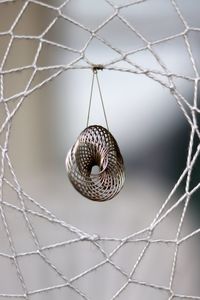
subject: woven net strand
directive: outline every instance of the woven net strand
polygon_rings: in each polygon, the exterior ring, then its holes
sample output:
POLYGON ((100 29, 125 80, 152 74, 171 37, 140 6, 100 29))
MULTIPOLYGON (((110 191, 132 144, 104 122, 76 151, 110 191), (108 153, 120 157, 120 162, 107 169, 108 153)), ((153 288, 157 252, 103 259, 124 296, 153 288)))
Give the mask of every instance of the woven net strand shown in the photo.
MULTIPOLYGON (((149 1, 145 0, 126 1, 125 3, 117 4, 113 1, 108 0, 104 1, 110 8, 112 12, 95 28, 90 28, 69 16, 66 12, 67 6, 76 0, 58 1, 51 1, 27 0, 23 1, 3 0, 0 4, 0 9, 7 6, 8 15, 12 9, 12 5, 18 3, 18 10, 9 28, 1 30, 0 37, 8 39, 7 47, 1 49, 0 84, 0 96, 1 118, 0 132, 1 136, 0 200, 1 232, 5 237, 10 251, 0 253, 1 263, 0 276, 3 280, 5 270, 2 261, 11 263, 12 271, 16 276, 21 292, 14 291, 10 293, 0 290, 0 299, 50 299, 50 292, 56 292, 59 300, 61 291, 70 290, 76 299, 92 300, 87 290, 85 291, 78 287, 77 282, 91 274, 96 274, 105 266, 110 266, 123 277, 123 282, 108 300, 127 299, 124 294, 132 284, 142 288, 149 288, 159 293, 158 299, 200 299, 200 295, 177 292, 174 282, 177 270, 177 263, 180 246, 200 234, 200 227, 184 236, 181 236, 182 229, 189 203, 200 188, 200 182, 191 187, 192 175, 200 152, 198 118, 199 110, 197 101, 198 95, 198 85, 200 78, 198 69, 189 38, 190 33, 200 33, 200 28, 189 25, 180 7, 181 1, 168 1, 182 25, 183 31, 157 40, 151 41, 135 28, 123 14, 124 9, 133 9, 149 1), (150 224, 139 232, 135 232, 122 238, 101 236, 95 233, 90 234, 58 218, 24 190, 14 169, 10 154, 11 148, 9 142, 15 118, 19 110, 31 95, 46 86, 65 72, 72 69, 87 69, 91 71, 95 64, 86 53, 87 49, 94 39, 98 41, 116 53, 118 57, 109 60, 105 58, 102 64, 104 71, 114 71, 146 76, 168 90, 179 107, 190 129, 190 137, 185 168, 166 199, 150 224), (46 250, 53 252, 69 245, 81 244, 85 242, 90 243, 101 256, 101 260, 97 263, 74 276, 69 277, 56 265, 46 250), (173 244, 172 264, 170 266, 168 285, 161 285, 141 279, 135 278, 135 274, 148 252, 153 243, 166 246, 173 244), (153 47, 163 43, 182 38, 193 72, 192 76, 172 73, 166 66, 153 47), (117 47, 101 36, 100 30, 110 24, 115 19, 120 20, 127 30, 135 34, 142 42, 144 46, 137 49, 126 51, 121 50, 120 45, 117 47), (51 286, 39 288, 30 289, 27 283, 28 279, 24 274, 21 263, 24 259, 37 257, 55 274, 55 281, 51 286), (80 50, 55 41, 48 40, 47 35, 56 25, 59 20, 66 22, 85 32, 89 36, 86 42, 80 50), (41 10, 46 9, 48 14, 53 16, 40 35, 20 34, 16 29, 29 8, 34 4, 41 10), (62 242, 45 245, 41 244, 32 221, 33 217, 44 220, 53 226, 57 226, 68 233, 72 233, 75 237, 67 239, 62 242), (16 250, 15 234, 11 228, 7 211, 8 207, 16 215, 20 214, 24 221, 30 237, 36 247, 35 251, 20 252, 16 250), (13 49, 16 41, 20 42, 27 41, 38 41, 37 48, 32 63, 14 68, 9 68, 8 62, 10 53, 13 49), (38 61, 43 46, 52 46, 70 53, 76 54, 76 58, 65 64, 39 66, 38 61), (171 240, 161 239, 153 240, 153 234, 156 229, 177 207, 183 205, 175 237, 171 240), (131 266, 131 270, 127 272, 115 262, 114 257, 128 244, 136 244, 141 243, 142 247, 135 262, 131 266), (10 74, 16 74, 20 77, 20 71, 31 70, 31 75, 24 89, 12 95, 7 96, 5 78, 10 74), (160 66, 160 70, 148 69, 130 59, 131 55, 145 50, 149 51, 160 66), (191 104, 186 98, 176 87, 175 81, 178 77, 193 84, 193 100, 191 104), (48 70, 55 72, 33 86, 32 84, 38 72, 48 70), (10 203, 5 191, 5 187, 9 187, 17 196, 18 204, 10 203), (185 186, 184 193, 173 202, 177 190, 183 182, 185 186), (107 243, 114 242, 112 251, 105 251, 102 242, 107 243), (126 62, 126 67, 121 66, 121 62, 126 62), (195 147, 195 139, 199 140, 195 147), (9 176, 6 175, 9 169, 9 176)), ((34 266, 34 261, 30 265, 30 274, 34 266)), ((130 299, 135 298, 133 293, 130 299)), ((179 274, 180 278, 185 274, 179 274)), ((54 293, 53 299, 57 298, 54 293)), ((9 285, 12 286, 12 279, 9 285)))

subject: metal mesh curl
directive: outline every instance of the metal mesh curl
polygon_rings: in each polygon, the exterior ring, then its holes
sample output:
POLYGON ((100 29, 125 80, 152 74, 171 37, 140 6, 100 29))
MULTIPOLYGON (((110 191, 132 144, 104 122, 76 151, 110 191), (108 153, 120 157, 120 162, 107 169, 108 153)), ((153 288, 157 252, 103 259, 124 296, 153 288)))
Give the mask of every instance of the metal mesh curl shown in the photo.
POLYGON ((95 201, 103 201, 112 199, 120 191, 123 186, 125 178, 123 160, 117 142, 109 131, 103 127, 98 125, 94 125, 86 128, 79 136, 77 140, 68 153, 66 160, 66 166, 69 178, 74 187, 84 196, 95 201), (99 168, 99 174, 92 174, 92 168, 97 165, 99 168))

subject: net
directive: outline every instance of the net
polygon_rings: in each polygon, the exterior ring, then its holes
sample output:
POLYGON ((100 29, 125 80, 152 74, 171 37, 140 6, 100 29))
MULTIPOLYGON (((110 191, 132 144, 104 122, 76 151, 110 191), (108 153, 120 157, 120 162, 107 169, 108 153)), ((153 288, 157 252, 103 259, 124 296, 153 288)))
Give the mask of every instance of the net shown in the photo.
MULTIPOLYGON (((0 2, 2 22, 0 33, 1 44, 0 91, 1 122, 0 131, 1 136, 0 143, 1 156, 0 177, 1 250, 0 255, 0 299, 68 299, 130 299, 134 297, 140 299, 200 299, 200 291, 198 287, 199 270, 187 277, 191 263, 190 259, 186 269, 181 269, 181 264, 185 266, 184 257, 179 261, 182 249, 186 245, 190 258, 195 257, 192 270, 198 265, 198 249, 195 243, 195 251, 190 246, 192 239, 198 237, 200 229, 196 228, 183 235, 183 227, 190 204, 199 191, 200 181, 194 181, 194 171, 197 164, 200 151, 198 117, 200 111, 198 105, 199 63, 198 53, 194 45, 198 39, 200 30, 199 24, 190 23, 187 8, 183 13, 184 1, 156 1, 150 0, 120 1, 102 1, 97 4, 97 9, 102 5, 108 5, 108 14, 101 19, 93 20, 93 26, 88 25, 86 19, 80 21, 81 11, 85 9, 84 3, 73 1, 40 1, 34 0, 18 1, 6 0, 0 2), (170 192, 151 222, 142 229, 120 237, 110 237, 97 233, 89 233, 58 218, 34 198, 26 192, 13 164, 13 158, 18 141, 13 145, 10 141, 15 132, 15 121, 20 110, 25 105, 32 95, 43 89, 69 70, 92 70, 98 63, 103 71, 127 73, 131 76, 145 76, 169 92, 178 106, 190 129, 190 135, 185 166, 170 192), (164 10, 166 2, 175 15, 177 32, 172 34, 169 29, 171 25, 170 20, 159 35, 147 38, 144 30, 138 30, 134 24, 137 20, 136 16, 141 17, 146 3, 157 9, 164 10), (190 70, 189 75, 182 71, 172 72, 155 47, 165 45, 177 40, 182 42, 180 51, 184 51, 190 70), (114 20, 120 22, 127 33, 134 36, 134 45, 129 49, 124 49, 119 42, 115 43, 112 32, 106 39, 102 33, 114 20), (173 238, 155 238, 154 232, 175 212, 178 207, 181 213, 176 216, 175 234, 173 238), (44 47, 46 55, 50 55, 51 47, 64 53, 64 63, 59 61, 55 64, 41 65, 41 56, 45 62, 44 47), (46 16, 39 34, 35 34, 33 26, 25 26, 37 10, 37 16, 46 16), (112 52, 96 60, 89 48, 94 42, 99 43, 112 52), (157 68, 146 67, 146 61, 138 62, 133 56, 146 50, 155 60, 157 68), (69 45, 66 41, 71 40, 70 33, 63 37, 63 41, 59 40, 60 21, 67 28, 73 27, 73 34, 77 33, 78 39, 69 45), (158 247, 153 257, 162 256, 162 263, 166 261, 166 266, 160 263, 160 269, 155 280, 156 259, 151 263, 152 259, 145 261, 154 246, 158 247), (192 86, 193 95, 191 100, 178 88, 177 80, 183 80, 192 86), (73 260, 82 266, 73 273, 66 268, 73 260), (19 53, 30 43, 31 60, 19 53), (22 231, 17 234, 13 220, 17 223, 23 221, 22 231), (27 246, 24 251, 19 251, 18 238, 27 246), (148 270, 148 278, 138 272, 146 266, 148 270), (71 9, 70 5, 76 5, 75 17, 70 15, 71 9), (48 234, 52 235, 51 242, 45 243, 48 234), (80 35, 86 39, 82 45, 79 39, 80 35), (41 238, 40 231, 43 226, 45 233, 41 238), (48 38, 54 31, 54 41, 48 38), (24 239, 23 231, 27 232, 28 237, 24 239), (188 279, 190 288, 185 292, 188 279), (158 279, 164 277, 163 285, 158 279), (43 72, 48 75, 38 77, 43 72), (128 267, 125 266, 126 259, 128 259, 128 267), (38 259, 42 267, 38 268, 38 259), (183 191, 180 195, 180 186, 183 191), (62 241, 57 240, 58 235, 62 241), (96 259, 91 258, 96 255, 96 259), (97 281, 100 285, 96 286, 97 281)), ((194 11, 199 9, 198 3, 194 1, 194 11)), ((177 61, 180 54, 178 51, 176 55, 177 61)))

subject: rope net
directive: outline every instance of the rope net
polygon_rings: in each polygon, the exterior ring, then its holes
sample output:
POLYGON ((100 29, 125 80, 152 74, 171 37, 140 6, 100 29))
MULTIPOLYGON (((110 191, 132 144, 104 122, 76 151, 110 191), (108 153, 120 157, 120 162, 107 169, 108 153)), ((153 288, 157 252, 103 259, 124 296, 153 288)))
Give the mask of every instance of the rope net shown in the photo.
MULTIPOLYGON (((184 235, 181 233, 190 202, 200 189, 200 181, 193 185, 192 176, 200 153, 198 118, 199 111, 198 104, 199 63, 192 45, 191 36, 200 34, 200 28, 189 24, 181 8, 184 1, 171 0, 164 2, 170 6, 179 24, 180 32, 151 40, 134 25, 134 18, 129 18, 132 13, 141 8, 141 15, 143 7, 146 3, 153 3, 162 9, 163 1, 144 0, 124 1, 103 0, 95 5, 107 5, 109 12, 96 27, 90 26, 79 20, 80 6, 78 6, 74 18, 70 13, 70 5, 77 5, 76 0, 48 1, 31 0, 19 1, 6 0, 0 2, 0 9, 2 20, 0 36, 2 46, 0 52, 0 105, 1 109, 0 140, 1 159, 0 174, 0 208, 1 224, 0 233, 1 239, 0 264, 0 299, 113 299, 192 299, 200 299, 200 290, 198 295, 193 289, 194 281, 198 286, 198 278, 196 273, 191 278, 190 293, 186 293, 183 284, 186 271, 181 270, 179 261, 180 249, 200 234, 200 227, 184 235), (102 71, 122 72, 138 76, 142 75, 154 81, 168 91, 176 102, 190 129, 190 137, 187 152, 187 158, 184 169, 175 183, 167 198, 162 200, 162 205, 149 225, 139 231, 120 237, 107 237, 97 233, 88 233, 58 218, 25 191, 12 162, 11 155, 13 145, 9 141, 15 126, 15 118, 18 113, 32 95, 46 86, 68 70, 74 69, 91 71, 96 63, 102 71), (185 52, 189 59, 192 74, 188 75, 171 71, 157 52, 156 46, 164 45, 177 40, 181 40, 185 52), (158 246, 157 256, 161 255, 164 248, 170 251, 163 260, 170 258, 166 268, 161 268, 158 278, 165 276, 165 284, 158 283, 152 275, 147 278, 138 275, 139 270, 145 267, 144 263, 153 246, 158 246), (114 46, 114 42, 102 36, 102 30, 107 28, 114 21, 119 21, 128 33, 133 34, 137 41, 139 46, 125 51, 120 44, 114 46), (55 40, 49 40, 48 35, 60 21, 67 28, 71 26, 85 37, 85 42, 81 45, 70 45, 60 42, 55 34, 55 40), (170 239, 162 238, 158 239, 154 238, 154 232, 179 206, 181 213, 178 217, 178 224, 174 238, 170 239), (19 252, 17 245, 15 228, 11 225, 14 218, 17 223, 19 218, 23 219, 30 241, 34 244, 34 249, 19 252), (45 46, 47 54, 51 46, 65 52, 66 58, 63 63, 59 63, 52 65, 43 65, 39 64, 41 52, 45 46), (36 36, 33 28, 20 26, 21 22, 30 17, 30 13, 34 11, 45 11, 46 17, 46 24, 36 36), (65 234, 65 238, 61 241, 54 241, 45 244, 39 237, 37 225, 40 221, 44 222, 44 227, 53 231, 54 226, 59 231, 65 234), (106 56, 95 62, 90 55, 89 47, 94 42, 99 42, 114 53, 111 57, 106 56), (97 259, 92 260, 76 273, 70 273, 63 267, 64 261, 71 262, 73 256, 74 261, 87 260, 85 256, 90 257, 97 254, 97 259), (146 51, 153 56, 158 66, 158 69, 146 68, 144 62, 138 64, 131 56, 146 51), (15 53, 17 47, 23 49, 27 43, 35 43, 30 50, 33 54, 30 62, 23 57, 19 58, 19 64, 12 66, 11 59, 15 60, 15 53), (17 90, 12 94, 13 86, 6 84, 7 77, 16 75, 20 80, 24 71, 28 72, 26 84, 21 90, 17 90), (182 79, 192 85, 193 96, 191 101, 176 87, 176 79, 182 79), (38 72, 46 71, 48 76, 35 82, 38 72), (45 276, 37 266, 36 259, 42 263, 45 276), (128 254, 129 269, 122 264, 128 254), (177 190, 184 185, 184 192, 177 196, 177 190), (35 272, 39 285, 37 285, 32 277, 35 272), (51 279, 45 285, 43 280, 44 276, 51 279), (137 255, 132 259, 133 250, 137 248, 137 255), (116 259, 119 254, 123 257, 121 263, 116 259), (12 203, 12 193, 18 199, 12 203), (93 295, 90 291, 94 284, 95 290, 93 295), (96 288, 96 281, 100 282, 100 287, 96 288), (116 285, 111 284, 117 276, 116 285), (177 276, 180 281, 177 289, 177 276), (108 292, 103 293, 106 285, 108 292), (129 252, 123 252, 130 246, 129 252), (73 255, 68 249, 72 247, 73 255), (24 60, 20 66, 20 59, 24 60), (8 246, 3 247, 4 243, 8 246)), ((154 272, 155 265, 150 266, 150 273, 154 272)), ((170 28, 170 19, 168 24, 170 28)))

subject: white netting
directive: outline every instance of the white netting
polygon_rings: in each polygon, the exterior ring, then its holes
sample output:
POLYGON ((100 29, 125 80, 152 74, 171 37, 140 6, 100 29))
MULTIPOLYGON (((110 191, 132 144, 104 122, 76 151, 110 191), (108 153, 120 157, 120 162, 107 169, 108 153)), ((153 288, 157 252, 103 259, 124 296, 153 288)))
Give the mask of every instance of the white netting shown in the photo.
MULTIPOLYGON (((179 255, 180 249, 200 233, 200 228, 195 229, 184 235, 182 230, 189 204, 200 187, 200 182, 192 182, 193 172, 200 152, 198 118, 199 110, 197 100, 199 77, 199 62, 192 44, 195 40, 193 34, 199 35, 200 28, 189 24, 180 7, 187 1, 155 1, 151 0, 117 1, 103 0, 96 3, 98 9, 101 4, 109 6, 109 12, 95 28, 82 24, 78 17, 81 12, 81 4, 75 0, 59 1, 42 1, 32 0, 18 1, 6 0, 0 2, 1 26, 0 36, 1 40, 1 61, 0 74, 1 86, 0 90, 1 124, 0 131, 1 137, 0 202, 1 226, 0 237, 1 241, 0 262, 0 299, 113 299, 200 299, 200 295, 193 291, 193 286, 198 286, 198 274, 191 275, 190 293, 186 294, 184 278, 188 270, 180 268, 179 255), (143 75, 156 82, 169 92, 179 107, 190 129, 190 135, 185 168, 166 199, 150 224, 142 230, 128 234, 123 237, 108 237, 98 233, 90 234, 59 219, 25 191, 12 162, 15 145, 10 143, 10 137, 14 131, 15 125, 15 119, 20 109, 32 95, 69 70, 74 69, 91 71, 95 64, 102 64, 104 73, 108 70, 113 72, 117 71, 139 76, 143 75), (180 26, 181 31, 168 35, 160 36, 153 40, 148 37, 134 26, 134 10, 141 7, 141 14, 143 5, 147 2, 160 9, 167 3, 173 11, 180 26), (172 72, 158 54, 155 46, 166 44, 180 39, 192 70, 189 76, 178 72, 172 72), (151 249, 152 245, 159 245, 157 256, 161 255, 163 248, 170 250, 163 259, 171 258, 165 267, 161 266, 159 278, 166 274, 166 284, 160 284, 149 275, 148 279, 137 276, 137 271, 144 267, 143 262, 151 249), (138 47, 133 44, 133 49, 125 51, 119 43, 115 47, 113 42, 103 37, 102 30, 108 26, 114 20, 119 21, 128 33, 134 34, 138 47), (48 39, 48 34, 60 22, 66 23, 66 28, 73 26, 73 30, 80 30, 85 39, 83 45, 73 46, 57 41, 58 30, 54 36, 55 40, 48 39), (154 237, 154 231, 180 206, 181 213, 178 217, 178 223, 175 236, 171 239, 154 237), (19 251, 17 245, 15 229, 12 224, 13 219, 18 223, 18 218, 22 218, 28 231, 28 235, 34 246, 31 250, 19 251), (66 52, 66 60, 53 65, 46 65, 42 66, 39 62, 41 53, 46 46, 46 56, 50 46, 66 52), (45 11, 46 23, 40 34, 34 35, 34 30, 30 27, 20 27, 21 22, 30 18, 32 10, 37 10, 39 23, 39 11, 45 11), (43 243, 38 236, 43 225, 48 233, 54 225, 58 232, 66 233, 66 238, 59 242, 43 243), (90 56, 89 46, 95 41, 100 43, 112 51, 111 57, 106 56, 95 62, 90 56), (95 260, 91 261, 75 274, 62 267, 65 260, 72 264, 72 259, 78 263, 80 259, 87 260, 85 253, 89 257, 95 255, 99 257, 95 260), (145 68, 145 62, 138 64, 132 56, 143 51, 148 51, 159 65, 157 69, 145 68), (190 102, 176 85, 176 79, 181 79, 193 86, 193 98, 190 102), (24 50, 25 42, 33 43, 29 49, 33 53, 31 61, 19 55, 15 57, 16 48, 24 50), (22 89, 18 91, 15 85, 15 76, 12 84, 7 84, 7 77, 16 75, 18 80, 22 77, 28 79, 22 89), (78 4, 75 18, 68 13, 68 7, 72 4, 78 4), (40 259, 47 271, 44 275, 37 267, 36 259, 40 259), (34 279, 30 276, 35 272, 39 278, 41 285, 31 285, 34 279), (100 281, 100 288, 91 296, 90 289, 100 281), (184 191, 182 195, 176 193, 179 187, 184 185, 184 191), (37 77, 38 73, 46 70, 47 77, 37 77), (43 284, 43 277, 51 276, 51 280, 47 283, 43 284), (133 262, 131 255, 137 247, 138 252, 133 262), (68 247, 76 246, 80 249, 68 252, 68 247), (122 264, 126 259, 130 260, 128 269, 122 264), (113 289, 112 280, 118 276, 117 284, 113 289), (122 257, 120 262, 114 258, 120 253, 122 257), (82 249, 84 242, 88 245, 86 249, 82 249), (140 288, 146 292, 141 297, 140 288), (130 246, 130 252, 122 252, 130 246), (110 292, 104 294, 105 286, 110 292), (15 65, 9 60, 20 62, 15 65), (12 197, 16 197, 16 202, 12 201, 12 197), (132 286, 135 290, 128 292, 132 286), (13 21, 9 25, 7 19, 13 21), (133 21, 130 17, 133 12, 133 21), (126 12, 130 12, 127 18, 126 12), (179 277, 179 289, 177 281, 179 277), (8 246, 3 248, 4 243, 8 246)), ((194 10, 199 8, 198 3, 192 1, 194 10)), ((149 265, 151 274, 157 265, 149 265)), ((169 18, 166 28, 171 27, 169 18)), ((29 243, 22 237, 24 244, 29 243)))

